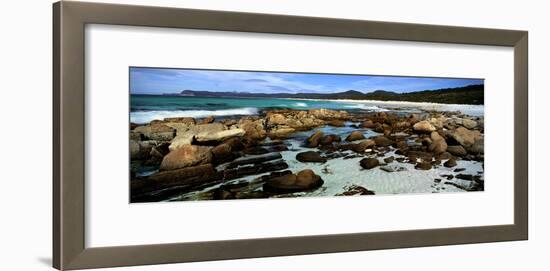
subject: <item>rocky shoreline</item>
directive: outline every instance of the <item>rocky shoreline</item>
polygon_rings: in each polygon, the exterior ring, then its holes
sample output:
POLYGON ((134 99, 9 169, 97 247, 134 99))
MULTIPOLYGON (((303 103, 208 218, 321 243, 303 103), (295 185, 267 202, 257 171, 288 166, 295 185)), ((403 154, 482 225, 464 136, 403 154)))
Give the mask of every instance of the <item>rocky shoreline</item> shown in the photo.
MULTIPOLYGON (((436 112, 428 111, 417 114, 405 114, 397 112, 380 112, 376 113, 339 111, 323 109, 306 110, 271 110, 256 116, 219 119, 212 117, 201 119, 185 118, 169 118, 153 121, 145 125, 130 124, 130 184, 131 202, 146 202, 175 200, 235 199, 310 196, 334 184, 326 176, 332 172, 328 166, 332 161, 339 161, 357 176, 366 176, 370 172, 378 171, 396 176, 404 172, 439 172, 433 179, 432 192, 453 188, 462 191, 482 191, 484 187, 483 173, 484 145, 483 118, 467 116, 458 112, 436 112), (468 171, 461 167, 466 162, 481 164, 481 169, 474 172, 468 171), (342 131, 342 133, 330 133, 326 131, 342 131), (445 169, 444 174, 437 169, 445 169)), ((380 194, 376 189, 359 185, 351 178, 346 185, 330 195, 339 196, 380 194)))

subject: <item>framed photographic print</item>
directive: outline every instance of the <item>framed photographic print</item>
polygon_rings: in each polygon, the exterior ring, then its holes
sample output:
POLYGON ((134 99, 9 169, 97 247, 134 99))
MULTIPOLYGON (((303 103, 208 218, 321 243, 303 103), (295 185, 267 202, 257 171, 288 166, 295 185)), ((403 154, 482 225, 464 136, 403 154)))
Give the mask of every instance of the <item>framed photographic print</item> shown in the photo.
POLYGON ((54 8, 54 267, 62 270, 88 268, 274 256, 518 240, 527 240, 527 32, 520 31, 213 11, 59 1, 54 8))

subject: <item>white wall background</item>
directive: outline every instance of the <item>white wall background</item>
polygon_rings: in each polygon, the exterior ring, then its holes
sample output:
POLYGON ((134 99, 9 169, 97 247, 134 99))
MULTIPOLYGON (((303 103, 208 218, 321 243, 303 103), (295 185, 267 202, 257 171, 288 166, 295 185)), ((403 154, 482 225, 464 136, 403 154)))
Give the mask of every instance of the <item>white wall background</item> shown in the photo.
MULTIPOLYGON (((304 269, 331 270, 344 268, 348 270, 391 270, 395 269, 450 270, 506 269, 547 270, 550 265, 546 260, 550 238, 549 198, 550 183, 544 170, 550 145, 543 143, 547 132, 545 111, 549 90, 545 80, 550 72, 546 66, 550 59, 550 46, 548 8, 545 1, 478 1, 464 0, 456 2, 391 0, 366 2, 346 0, 332 1, 280 0, 237 0, 227 1, 205 0, 180 1, 172 0, 102 0, 107 2, 284 14, 467 26, 529 30, 530 113, 530 241, 514 242, 346 253, 166 265, 115 269, 122 270, 282 270, 304 269)), ((39 0, 3 2, 0 23, 2 38, 0 42, 0 118, 2 125, 0 131, 0 168, 2 172, 0 176, 0 251, 4 254, 0 259, 0 270, 50 270, 51 261, 51 1, 39 0)))

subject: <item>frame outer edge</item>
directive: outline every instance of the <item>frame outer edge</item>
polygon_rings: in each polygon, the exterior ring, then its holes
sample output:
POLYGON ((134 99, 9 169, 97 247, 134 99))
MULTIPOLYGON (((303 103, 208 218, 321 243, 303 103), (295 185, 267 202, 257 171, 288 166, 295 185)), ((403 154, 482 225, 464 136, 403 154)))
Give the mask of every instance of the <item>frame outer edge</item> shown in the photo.
POLYGON ((61 51, 60 44, 61 35, 60 22, 61 17, 60 14, 60 2, 57 2, 52 5, 53 15, 53 25, 52 32, 53 36, 52 43, 53 55, 52 64, 53 68, 52 93, 52 107, 53 123, 52 148, 53 168, 52 173, 53 189, 52 202, 53 206, 52 233, 53 237, 52 248, 52 266, 57 269, 61 269, 61 220, 60 211, 61 207, 60 188, 60 112, 59 104, 60 94, 60 55, 61 51))
POLYGON ((53 173, 53 237, 53 265, 60 270, 120 266, 278 256, 427 246, 520 240, 527 239, 528 216, 527 211, 527 150, 524 145, 527 140, 527 32, 523 31, 473 28, 321 18, 198 10, 75 2, 58 2, 53 5, 53 54, 53 104, 53 149, 54 168, 53 173), (251 32, 380 39, 483 45, 514 46, 515 135, 514 212, 514 224, 475 227, 346 234, 184 243, 94 248, 85 248, 85 123, 85 81, 85 53, 84 28, 86 23, 112 24, 202 29, 251 32))
POLYGON ((528 137, 528 33, 526 30, 514 46, 514 126, 515 130, 514 135, 514 181, 515 213, 514 218, 517 229, 518 238, 524 240, 528 240, 528 177, 528 137))
POLYGON ((81 19, 81 14, 77 3, 60 1, 54 5, 54 13, 57 9, 57 28, 58 34, 55 38, 54 42, 58 51, 57 60, 58 66, 56 72, 57 88, 54 92, 57 105, 56 119, 57 125, 56 130, 58 134, 56 140, 58 140, 56 169, 57 173, 56 179, 57 186, 55 192, 59 206, 54 206, 59 216, 55 225, 58 236, 54 254, 56 258, 53 265, 60 270, 65 270, 79 268, 73 264, 85 250, 85 113, 85 95, 84 88, 85 80, 84 76, 85 62, 84 23, 81 19))

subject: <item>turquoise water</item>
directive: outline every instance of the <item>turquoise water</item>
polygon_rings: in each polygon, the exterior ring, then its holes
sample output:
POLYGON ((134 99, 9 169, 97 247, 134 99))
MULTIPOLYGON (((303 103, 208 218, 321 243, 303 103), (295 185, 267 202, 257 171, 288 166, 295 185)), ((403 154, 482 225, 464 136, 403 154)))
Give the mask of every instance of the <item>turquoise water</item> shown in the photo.
POLYGON ((484 105, 461 105, 426 103, 402 102, 358 101, 328 100, 311 100, 264 98, 220 98, 176 96, 130 95, 130 121, 139 124, 147 123, 153 120, 160 120, 170 117, 184 117, 203 118, 208 116, 225 117, 251 115, 259 114, 262 110, 285 109, 294 109, 303 110, 324 108, 325 109, 370 112, 389 111, 407 113, 418 113, 422 110, 437 111, 460 111, 467 115, 483 117, 484 113, 484 105))
POLYGON ((156 119, 162 119, 168 117, 188 117, 201 118, 212 115, 215 116, 232 116, 253 115, 258 114, 261 110, 278 109, 318 109, 323 108, 328 109, 339 110, 362 109, 376 111, 382 109, 376 106, 345 102, 308 100, 279 99, 271 98, 220 98, 198 97, 170 96, 162 96, 130 95, 130 101, 131 121, 135 123, 146 123, 156 119))

